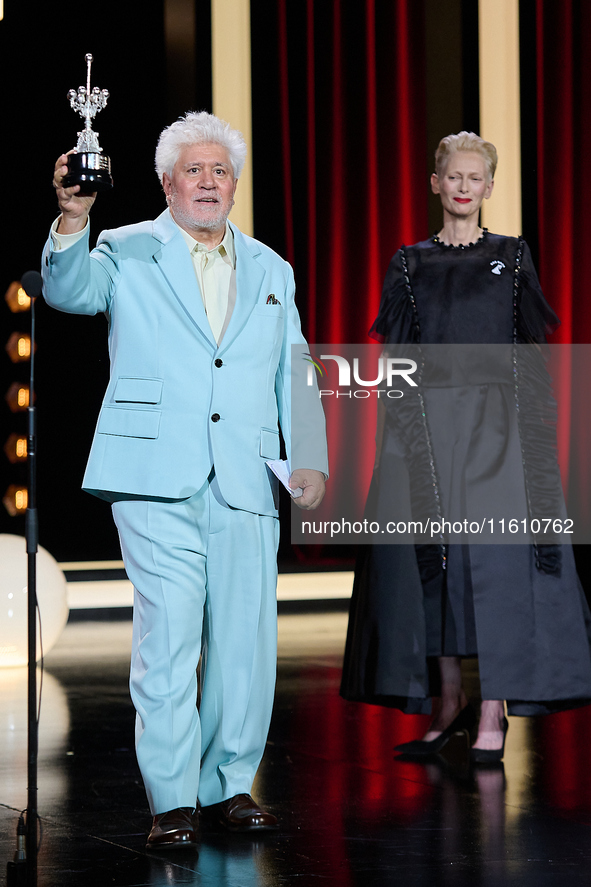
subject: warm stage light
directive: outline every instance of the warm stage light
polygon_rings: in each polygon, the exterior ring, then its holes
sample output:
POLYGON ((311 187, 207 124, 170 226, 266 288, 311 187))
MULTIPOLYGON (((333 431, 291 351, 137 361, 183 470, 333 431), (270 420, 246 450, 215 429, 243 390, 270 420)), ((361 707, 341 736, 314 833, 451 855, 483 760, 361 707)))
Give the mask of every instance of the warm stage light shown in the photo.
POLYGON ((5 295, 5 300, 8 306, 13 313, 28 311, 31 305, 31 299, 27 294, 25 290, 21 285, 20 281, 15 281, 10 284, 5 295))
POLYGON ((11 484, 7 489, 4 497, 2 501, 9 515, 13 517, 26 512, 28 501, 28 492, 26 487, 11 484))
POLYGON ((6 345, 6 350, 12 362, 16 363, 30 360, 31 354, 31 339, 30 335, 24 333, 14 332, 10 337, 6 345))
POLYGON ((13 464, 19 462, 26 461, 27 455, 27 437, 14 433, 9 436, 4 447, 4 451, 9 461, 13 464))
POLYGON ((16 382, 11 385, 6 394, 5 399, 11 411, 16 412, 26 410, 29 406, 30 394, 28 385, 16 382))

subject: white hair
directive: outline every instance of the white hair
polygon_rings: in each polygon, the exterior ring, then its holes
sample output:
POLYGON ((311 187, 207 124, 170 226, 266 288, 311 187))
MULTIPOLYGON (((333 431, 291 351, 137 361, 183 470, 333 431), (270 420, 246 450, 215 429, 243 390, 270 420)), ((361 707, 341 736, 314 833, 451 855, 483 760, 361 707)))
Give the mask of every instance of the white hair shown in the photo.
POLYGON ((205 111, 189 112, 162 131, 157 146, 155 156, 155 167, 160 183, 165 172, 170 178, 182 148, 196 144, 216 144, 227 150, 235 179, 239 178, 246 158, 247 148, 242 133, 230 127, 228 123, 205 111))

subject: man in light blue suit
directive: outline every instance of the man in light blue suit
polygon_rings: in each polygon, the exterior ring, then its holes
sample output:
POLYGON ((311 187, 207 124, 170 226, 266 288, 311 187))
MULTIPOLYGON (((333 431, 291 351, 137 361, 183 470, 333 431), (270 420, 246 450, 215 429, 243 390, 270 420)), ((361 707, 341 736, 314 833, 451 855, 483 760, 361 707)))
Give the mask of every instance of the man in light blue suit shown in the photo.
POLYGON ((54 179, 61 214, 53 225, 43 258, 44 292, 47 303, 67 313, 107 314, 112 375, 102 405, 83 484, 84 489, 112 502, 126 568, 135 589, 133 641, 130 686, 136 712, 136 750, 153 817, 147 848, 153 850, 195 846, 198 815, 234 831, 258 831, 276 827, 276 818, 256 804, 249 792, 264 750, 273 702, 276 664, 277 484, 265 461, 279 458, 280 425, 292 470, 290 485, 303 491, 295 501, 304 509, 316 508, 323 496, 327 467, 324 419, 315 388, 292 429, 291 379, 307 374, 306 345, 295 306, 292 268, 275 253, 226 222, 247 150, 242 135, 211 114, 187 114, 162 132, 156 152, 156 169, 169 206, 157 219, 102 233, 90 255, 88 215, 96 195, 82 195, 78 186, 63 188, 67 154, 57 160, 54 179), (197 709, 197 667, 202 654, 201 700, 197 709))

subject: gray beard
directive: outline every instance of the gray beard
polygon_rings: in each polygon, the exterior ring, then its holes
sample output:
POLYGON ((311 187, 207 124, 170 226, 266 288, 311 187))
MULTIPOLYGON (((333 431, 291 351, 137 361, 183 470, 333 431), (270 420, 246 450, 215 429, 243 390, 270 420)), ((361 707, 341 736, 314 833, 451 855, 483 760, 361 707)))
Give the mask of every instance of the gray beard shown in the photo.
POLYGON ((209 216, 201 220, 197 220, 195 216, 180 209, 176 205, 174 194, 170 199, 169 207, 177 223, 181 223, 184 227, 196 230, 217 230, 224 227, 230 211, 225 211, 221 209, 214 215, 209 216))

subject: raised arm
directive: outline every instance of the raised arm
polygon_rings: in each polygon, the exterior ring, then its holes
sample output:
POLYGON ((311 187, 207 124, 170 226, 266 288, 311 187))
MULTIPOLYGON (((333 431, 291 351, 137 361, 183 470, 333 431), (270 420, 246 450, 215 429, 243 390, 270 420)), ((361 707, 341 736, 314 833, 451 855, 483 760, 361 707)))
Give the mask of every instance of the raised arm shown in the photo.
POLYGON ((42 266, 45 299, 52 307, 68 313, 95 314, 109 310, 113 280, 116 274, 117 244, 110 246, 97 256, 98 251, 94 250, 95 258, 89 256, 89 239, 88 216, 97 194, 81 194, 79 185, 67 188, 63 187, 63 179, 67 172, 67 154, 63 154, 56 160, 53 181, 61 214, 54 223, 43 253, 42 266))

